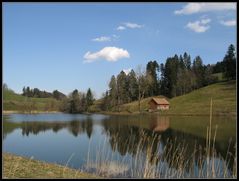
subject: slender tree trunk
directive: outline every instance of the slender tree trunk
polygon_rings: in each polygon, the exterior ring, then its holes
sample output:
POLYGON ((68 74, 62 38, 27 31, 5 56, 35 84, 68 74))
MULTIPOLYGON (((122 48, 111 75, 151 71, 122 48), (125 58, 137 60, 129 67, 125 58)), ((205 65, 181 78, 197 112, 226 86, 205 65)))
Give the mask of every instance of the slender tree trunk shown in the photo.
POLYGON ((141 97, 139 93, 138 102, 138 108, 140 113, 141 111, 141 104, 140 106, 141 101, 140 97, 141 97))
POLYGON ((141 94, 140 85, 138 86, 139 90, 138 101, 138 107, 140 113, 141 111, 141 104, 140 106, 141 98, 141 94))

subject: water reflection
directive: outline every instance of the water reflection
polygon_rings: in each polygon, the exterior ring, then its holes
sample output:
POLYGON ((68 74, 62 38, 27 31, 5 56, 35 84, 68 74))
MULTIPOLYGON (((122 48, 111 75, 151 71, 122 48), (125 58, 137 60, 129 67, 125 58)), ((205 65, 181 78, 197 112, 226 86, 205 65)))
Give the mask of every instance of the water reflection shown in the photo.
MULTIPOLYGON (((22 136, 31 136, 31 134, 37 135, 46 131, 51 131, 57 133, 64 128, 72 135, 76 137, 86 133, 89 139, 91 138, 94 131, 94 125, 100 125, 103 129, 103 134, 107 136, 112 152, 117 152, 122 156, 131 155, 135 160, 140 155, 149 165, 156 166, 167 165, 167 168, 180 170, 182 165, 184 165, 186 170, 185 174, 192 173, 196 176, 200 174, 198 170, 200 167, 204 167, 207 160, 206 143, 206 137, 200 136, 186 132, 171 126, 170 117, 166 116, 163 117, 156 114, 151 115, 129 116, 113 116, 103 117, 97 120, 97 116, 86 116, 80 119, 73 119, 69 121, 45 121, 32 121, 28 120, 26 121, 14 122, 9 119, 4 121, 3 128, 3 139, 5 140, 8 134, 11 134, 16 129, 20 128, 22 132, 22 136)), ((229 146, 225 147, 226 143, 219 140, 215 142, 215 149, 212 153, 220 168, 225 165, 223 158, 228 164, 226 167, 232 172, 235 152, 235 139, 232 139, 229 146)), ((164 170, 165 174, 168 170, 164 170)), ((130 165, 133 167, 137 165, 130 165)))
POLYGON ((93 130, 93 120, 91 119, 87 119, 82 121, 76 120, 75 120, 68 122, 44 122, 36 121, 28 122, 14 123, 6 121, 4 124, 3 129, 4 127, 3 139, 5 139, 7 135, 11 133, 14 129, 21 128, 22 132, 22 136, 30 136, 30 134, 38 135, 40 132, 44 132, 50 130, 51 130, 55 133, 56 133, 62 129, 63 129, 67 128, 70 133, 76 137, 81 134, 83 133, 87 133, 88 138, 90 138, 92 134, 93 130))
POLYGON ((150 128, 152 131, 160 132, 163 132, 167 130, 169 127, 169 117, 167 116, 162 117, 158 115, 159 116, 151 117, 152 120, 151 121, 152 125, 151 123, 150 128))
MULTIPOLYGON (((122 122, 118 121, 105 120, 103 123, 107 135, 110 137, 109 142, 112 148, 112 150, 117 151, 122 155, 130 154, 135 157, 139 151, 145 153, 147 161, 151 164, 158 164, 159 160, 164 161, 168 163, 168 167, 177 169, 178 171, 182 165, 185 166, 186 171, 191 173, 192 165, 190 164, 186 164, 186 162, 196 164, 193 166, 199 167, 205 165, 206 157, 206 140, 205 138, 186 133, 169 128, 169 117, 165 117, 162 119, 157 118, 153 122, 152 119, 149 123, 149 129, 145 128, 145 126, 141 127, 132 124, 137 122, 131 122, 131 124, 126 124, 122 122)), ((216 160, 220 160, 227 157, 228 165, 229 170, 232 171, 233 165, 234 157, 229 154, 228 158, 228 151, 231 155, 235 155, 235 142, 230 144, 227 150, 220 150, 220 143, 215 142, 214 159, 216 160)), ((220 169, 222 166, 220 164, 220 169)), ((193 172, 197 172, 196 170, 193 172)))

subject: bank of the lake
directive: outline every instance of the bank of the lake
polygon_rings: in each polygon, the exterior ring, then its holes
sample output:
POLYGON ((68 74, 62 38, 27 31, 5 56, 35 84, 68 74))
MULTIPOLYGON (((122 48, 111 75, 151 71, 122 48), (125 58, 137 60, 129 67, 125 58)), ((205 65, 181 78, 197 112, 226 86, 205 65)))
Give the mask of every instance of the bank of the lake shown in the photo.
POLYGON ((27 158, 7 153, 3 153, 2 155, 3 159, 3 178, 86 178, 99 179, 100 177, 95 175, 83 172, 63 166, 59 165, 36 160, 27 158))
MULTIPOLYGON (((193 91, 187 94, 179 96, 167 100, 170 102, 170 110, 160 111, 158 112, 163 115, 202 116, 208 116, 210 112, 210 101, 212 97, 213 103, 213 109, 212 114, 215 116, 236 116, 236 81, 227 81, 213 84, 193 91)), ((39 109, 33 109, 30 111, 22 111, 26 109, 21 108, 24 104, 25 99, 24 96, 18 95, 11 92, 6 92, 3 97, 3 114, 20 113, 59 113, 59 110, 55 109, 61 104, 59 102, 55 103, 58 105, 53 110, 47 109, 54 101, 47 98, 30 98, 28 102, 30 106, 35 100, 36 107, 39 109), (7 105, 11 104, 12 106, 7 105)), ((141 113, 139 112, 138 107, 138 101, 133 102, 121 105, 117 108, 113 108, 109 110, 105 111, 101 110, 102 99, 96 100, 89 110, 86 114, 92 113, 96 113, 112 115, 123 115, 146 114, 153 114, 148 112, 149 107, 148 103, 152 97, 149 97, 141 100, 141 113)), ((163 97, 161 96, 155 96, 158 97, 163 97)))
POLYGON ((35 110, 30 112, 19 111, 13 110, 4 110, 1 112, 5 115, 10 114, 38 114, 53 113, 62 113, 59 111, 39 111, 35 110))
MULTIPOLYGON (((229 116, 227 115, 236 116, 236 81, 228 81, 224 82, 221 82, 210 85, 193 91, 187 94, 179 96, 167 100, 170 102, 170 110, 159 111, 160 114, 164 115, 168 115, 197 116, 209 116, 210 112, 210 100, 212 99, 213 103, 213 107, 212 114, 215 116, 229 116)), ((105 111, 101 111, 99 108, 101 104, 100 100, 97 100, 91 108, 91 112, 96 112, 104 114, 114 114, 118 115, 133 114, 139 114, 138 105, 138 101, 133 102, 121 105, 117 108, 112 108, 112 110, 105 111), (118 111, 112 111, 113 109, 118 111)), ((148 104, 152 97, 148 97, 141 101, 141 113, 147 114, 149 108, 149 104, 148 104)), ((161 96, 155 96, 158 97, 163 97, 161 96)))

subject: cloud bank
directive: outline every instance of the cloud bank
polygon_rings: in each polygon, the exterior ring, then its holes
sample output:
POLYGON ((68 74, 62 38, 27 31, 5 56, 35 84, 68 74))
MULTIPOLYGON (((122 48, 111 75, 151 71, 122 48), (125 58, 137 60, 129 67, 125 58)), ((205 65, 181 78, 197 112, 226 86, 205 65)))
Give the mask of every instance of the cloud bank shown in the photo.
POLYGON ((178 10, 174 11, 174 14, 180 15, 181 14, 187 15, 192 14, 204 12, 218 11, 231 10, 236 10, 236 3, 188 3, 188 4, 184 6, 181 10, 178 10))
POLYGON ((226 21, 221 21, 220 23, 225 26, 236 26, 236 20, 230 20, 226 21))

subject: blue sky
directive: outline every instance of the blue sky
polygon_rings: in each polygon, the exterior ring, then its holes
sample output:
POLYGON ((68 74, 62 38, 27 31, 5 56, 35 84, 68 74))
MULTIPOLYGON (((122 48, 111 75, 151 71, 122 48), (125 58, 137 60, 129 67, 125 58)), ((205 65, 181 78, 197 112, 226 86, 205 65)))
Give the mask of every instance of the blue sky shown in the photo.
POLYGON ((164 63, 167 57, 188 52, 193 59, 200 54, 204 64, 211 64, 223 59, 229 45, 232 44, 236 45, 236 3, 230 3, 108 3, 3 3, 3 82, 16 92, 21 94, 23 86, 28 86, 51 92, 56 89, 67 94, 76 89, 84 92, 90 87, 98 99, 108 87, 108 83, 112 75, 117 75, 121 70, 134 69, 139 65, 145 66, 149 60, 156 60, 159 64, 164 63))

